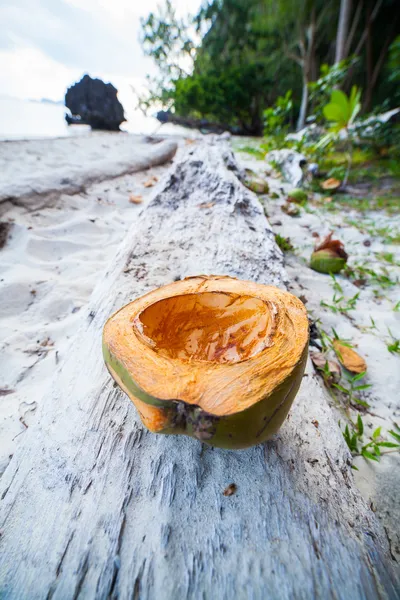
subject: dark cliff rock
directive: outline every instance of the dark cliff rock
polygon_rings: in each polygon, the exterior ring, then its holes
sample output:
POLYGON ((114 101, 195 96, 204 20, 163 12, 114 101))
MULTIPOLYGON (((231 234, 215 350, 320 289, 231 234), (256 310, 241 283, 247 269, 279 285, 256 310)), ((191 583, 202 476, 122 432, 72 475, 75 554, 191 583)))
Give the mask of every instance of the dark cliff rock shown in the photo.
POLYGON ((117 98, 117 89, 110 83, 105 83, 99 79, 93 79, 88 75, 84 75, 82 79, 67 90, 65 97, 65 106, 70 109, 72 116, 66 114, 66 120, 68 124, 88 124, 94 129, 114 131, 119 131, 120 124, 125 121, 123 106, 117 98))

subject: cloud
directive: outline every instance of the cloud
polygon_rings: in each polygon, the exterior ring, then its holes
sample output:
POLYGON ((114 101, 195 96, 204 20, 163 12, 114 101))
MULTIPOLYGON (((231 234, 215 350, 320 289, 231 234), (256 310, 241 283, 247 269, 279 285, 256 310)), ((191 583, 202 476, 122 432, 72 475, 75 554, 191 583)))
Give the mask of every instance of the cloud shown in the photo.
POLYGON ((14 0, 12 5, 2 5, 0 12, 3 32, 1 44, 3 49, 14 50, 22 46, 34 48, 41 51, 52 59, 70 68, 76 68, 87 71, 105 71, 121 74, 128 74, 135 70, 136 74, 143 76, 151 67, 143 57, 137 37, 139 22, 137 18, 128 29, 127 23, 114 28, 112 22, 107 22, 104 12, 96 12, 74 6, 63 0, 14 0))
MULTIPOLYGON (((146 16, 161 0, 148 0, 144 3, 134 0, 2 0, 0 7, 0 21, 2 25, 2 34, 0 38, 0 92, 21 96, 26 87, 25 97, 63 97, 60 91, 87 72, 94 76, 108 75, 111 80, 116 77, 143 81, 146 75, 155 71, 152 61, 143 55, 138 39, 140 28, 140 16, 146 16), (36 88, 44 90, 39 96, 36 88)), ((181 14, 196 11, 201 0, 175 0, 174 5, 181 14)))

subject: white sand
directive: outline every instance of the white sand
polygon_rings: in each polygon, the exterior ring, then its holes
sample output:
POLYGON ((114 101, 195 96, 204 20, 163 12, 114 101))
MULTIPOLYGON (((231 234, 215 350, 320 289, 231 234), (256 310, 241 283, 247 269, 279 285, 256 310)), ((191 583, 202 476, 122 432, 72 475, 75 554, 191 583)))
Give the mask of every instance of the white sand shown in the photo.
POLYGON ((107 267, 124 235, 154 189, 142 186, 152 175, 162 177, 168 165, 86 186, 86 193, 70 195, 62 193, 61 177, 77 177, 82 185, 89 178, 104 177, 104 164, 108 174, 114 176, 129 169, 140 152, 144 157, 153 148, 150 144, 138 146, 138 138, 129 135, 93 134, 83 138, 0 143, 1 170, 0 197, 13 196, 13 201, 0 203, 0 220, 12 222, 12 227, 6 244, 0 251, 0 395, 0 476, 7 465, 16 445, 26 429, 34 422, 39 404, 58 364, 69 349, 71 340, 82 318, 86 315, 85 308, 94 286, 107 267), (142 195, 144 203, 137 205, 128 202, 131 194, 142 195), (31 196, 32 188, 53 192, 39 197, 31 196))

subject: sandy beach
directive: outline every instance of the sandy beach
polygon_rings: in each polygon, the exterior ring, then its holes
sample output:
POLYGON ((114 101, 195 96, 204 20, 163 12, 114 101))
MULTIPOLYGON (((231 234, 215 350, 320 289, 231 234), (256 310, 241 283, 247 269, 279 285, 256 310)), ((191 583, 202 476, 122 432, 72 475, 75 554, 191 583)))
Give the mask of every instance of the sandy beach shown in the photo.
MULTIPOLYGON (((393 340, 400 338, 400 312, 395 309, 399 299, 400 263, 399 247, 394 238, 398 232, 398 218, 383 211, 371 210, 361 216, 356 210, 327 210, 318 205, 301 209, 299 216, 291 217, 282 210, 289 192, 293 187, 270 169, 265 163, 239 151, 237 155, 243 167, 251 169, 268 179, 270 194, 260 197, 274 231, 290 241, 295 250, 285 255, 285 264, 289 277, 289 289, 306 303, 309 316, 320 328, 332 337, 333 328, 341 338, 349 341, 367 363, 367 374, 363 381, 369 387, 360 392, 360 397, 370 408, 360 408, 368 437, 380 426, 384 433, 393 428, 393 423, 400 423, 399 391, 400 387, 399 356, 387 349, 393 340), (309 268, 309 260, 317 239, 321 239, 331 231, 335 232, 333 238, 342 240, 349 255, 349 267, 362 265, 383 274, 398 284, 382 288, 376 281, 360 287, 341 274, 335 278, 342 291, 336 293, 336 297, 344 296, 341 306, 358 293, 355 309, 347 312, 336 311, 333 299, 335 292, 335 280, 328 275, 318 273, 309 268), (392 256, 390 265, 382 259, 382 255, 392 256)), ((398 500, 400 493, 400 482, 398 476, 400 465, 400 456, 398 452, 389 453, 378 462, 355 456, 354 465, 358 468, 354 472, 357 485, 378 516, 383 522, 394 555, 400 558, 400 506, 398 500)), ((340 402, 331 398, 330 404, 342 429, 345 422, 340 402)), ((353 410, 350 415, 353 421, 357 420, 358 411, 353 410)), ((235 147, 240 148, 242 144, 236 139, 235 147)), ((310 346, 310 350, 317 351, 316 347, 310 346)), ((337 360, 333 352, 332 359, 337 360)))
POLYGON ((67 353, 72 350, 71 344, 94 286, 107 268, 126 232, 143 207, 170 164, 145 169, 150 156, 154 155, 155 146, 141 142, 140 136, 95 133, 81 138, 0 142, 0 167, 2 174, 0 189, 0 219, 6 239, 1 251, 0 294, 0 476, 4 471, 25 430, 35 422, 38 407, 53 375, 67 353), (137 205, 129 200, 134 195, 143 201, 137 205))

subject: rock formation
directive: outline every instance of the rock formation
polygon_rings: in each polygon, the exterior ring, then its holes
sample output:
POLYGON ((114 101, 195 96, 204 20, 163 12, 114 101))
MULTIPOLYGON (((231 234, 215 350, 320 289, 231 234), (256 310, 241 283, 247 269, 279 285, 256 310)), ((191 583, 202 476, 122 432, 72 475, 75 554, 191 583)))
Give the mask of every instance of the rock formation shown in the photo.
POLYGON ((87 74, 78 82, 68 88, 65 97, 65 106, 70 109, 72 116, 66 114, 66 120, 68 124, 85 124, 89 125, 94 129, 114 131, 119 131, 120 125, 125 120, 123 107, 117 97, 117 89, 110 83, 105 83, 99 79, 93 79, 87 74))

